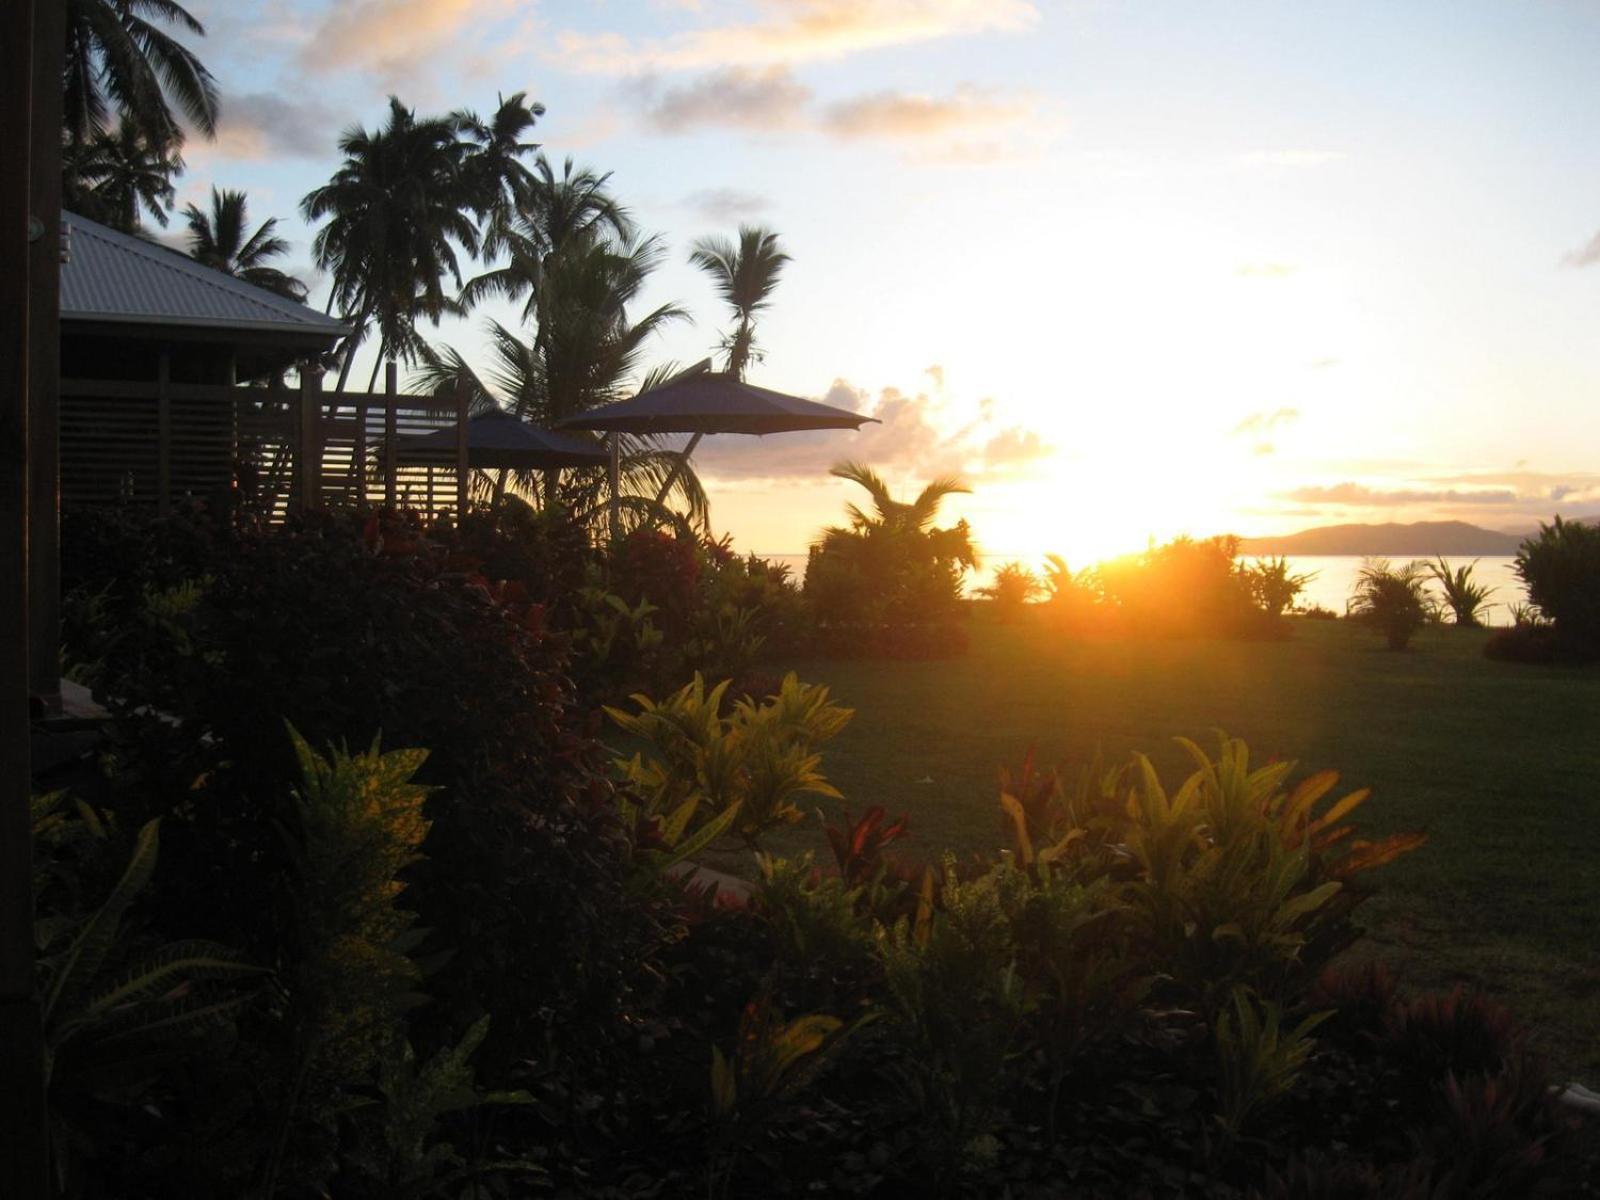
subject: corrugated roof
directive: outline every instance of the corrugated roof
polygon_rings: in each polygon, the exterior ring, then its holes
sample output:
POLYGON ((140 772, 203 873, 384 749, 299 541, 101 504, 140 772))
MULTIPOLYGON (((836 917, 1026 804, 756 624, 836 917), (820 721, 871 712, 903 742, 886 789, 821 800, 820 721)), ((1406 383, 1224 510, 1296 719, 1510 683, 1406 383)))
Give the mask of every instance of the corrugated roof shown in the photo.
POLYGON ((62 213, 62 219, 69 232, 69 254, 61 269, 61 307, 63 320, 304 334, 312 340, 330 340, 349 333, 349 326, 301 304, 196 263, 180 252, 118 232, 73 213, 62 213))

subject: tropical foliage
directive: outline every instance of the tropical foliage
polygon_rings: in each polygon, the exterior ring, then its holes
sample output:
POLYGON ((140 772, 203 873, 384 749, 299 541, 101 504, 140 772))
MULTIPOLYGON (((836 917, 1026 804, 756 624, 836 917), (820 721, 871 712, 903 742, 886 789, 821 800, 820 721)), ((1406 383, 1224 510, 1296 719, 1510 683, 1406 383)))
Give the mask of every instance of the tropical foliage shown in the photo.
POLYGON ((758 316, 770 306, 771 297, 790 258, 780 247, 777 233, 761 227, 740 226, 737 243, 725 239, 707 238, 695 242, 689 261, 710 277, 718 293, 731 310, 735 325, 722 342, 727 355, 726 370, 738 379, 743 377, 749 363, 760 358, 755 339, 755 327, 758 316))
POLYGON ((1348 607, 1349 615, 1366 622, 1381 632, 1391 650, 1404 650, 1412 638, 1433 616, 1432 601, 1426 587, 1428 575, 1425 564, 1417 562, 1396 566, 1383 559, 1368 559, 1361 568, 1348 607))
POLYGON ((119 127, 126 127, 127 135, 161 151, 174 152, 184 143, 184 122, 209 137, 214 133, 219 113, 218 85, 196 55, 163 27, 176 27, 181 33, 204 36, 204 26, 177 0, 67 0, 63 112, 64 136, 69 147, 80 147, 119 127))
POLYGON ((139 233, 145 216, 164 228, 176 195, 174 180, 184 168, 177 149, 155 141, 128 121, 110 130, 97 130, 87 141, 64 147, 64 207, 127 233, 139 233))
MULTIPOLYGON (((607 773, 565 680, 572 637, 549 628, 571 599, 544 601, 537 564, 571 532, 537 513, 520 541, 499 524, 508 509, 433 535, 399 515, 241 535, 184 516, 148 530, 69 524, 68 577, 93 588, 105 636, 86 649, 117 708, 93 809, 56 797, 38 805, 40 914, 53 964, 112 895, 131 896, 106 966, 164 961, 163 947, 207 937, 227 974, 148 994, 153 1005, 225 1005, 198 1040, 148 1042, 135 1085, 65 1069, 74 1039, 58 1059, 52 1101, 63 1127, 88 1131, 63 1153, 79 1195, 451 1196, 561 1191, 579 1198, 657 1194, 1016 1195, 1315 1195, 1334 1155, 1374 1200, 1405 1171, 1427 1195, 1583 1194, 1585 1153, 1511 1023, 1474 997, 1430 999, 1326 968, 1350 942, 1375 869, 1422 844, 1417 834, 1365 836, 1353 826, 1370 797, 1225 740, 1172 777, 1147 757, 1065 773, 1025 767, 1002 777, 1003 849, 960 860, 927 852, 878 806, 830 833, 831 863, 763 856, 748 894, 680 877, 715 852, 773 841, 832 791, 821 756, 850 714, 793 676, 767 689, 705 681, 616 710, 629 745, 607 773), (159 827, 164 851, 142 889, 121 888, 126 865, 159 827)), ((698 595, 726 549, 640 543, 629 571, 654 593, 698 595)))
POLYGON ((1200 540, 1184 537, 1074 572, 1060 556, 1048 557, 1046 614, 1059 629, 1079 635, 1158 637, 1281 637, 1285 631, 1280 618, 1309 580, 1309 575, 1291 573, 1284 558, 1244 563, 1238 556, 1238 538, 1227 536, 1200 540))
POLYGON ((838 798, 839 794, 819 771, 821 747, 843 730, 854 713, 831 703, 826 687, 803 684, 791 673, 771 697, 727 700, 730 680, 709 688, 698 673, 689 684, 659 703, 642 694, 632 697, 637 712, 608 707, 607 714, 618 727, 644 745, 644 750, 618 764, 642 804, 624 801, 624 814, 631 825, 651 824, 644 837, 661 837, 670 846, 709 827, 734 833, 752 846, 774 828, 798 823, 805 815, 795 802, 804 795, 838 798))
POLYGON ((1033 572, 1020 563, 1010 562, 1001 565, 995 572, 992 583, 978 590, 978 594, 994 602, 995 610, 1001 620, 1011 622, 1019 619, 1027 605, 1045 591, 1045 587, 1033 572))
POLYGON ((830 473, 864 488, 872 502, 870 511, 848 503, 849 526, 827 528, 810 549, 804 591, 813 604, 821 638, 835 652, 916 656, 959 651, 961 639, 954 627, 960 615, 961 584, 964 573, 978 564, 966 521, 942 528, 934 526, 942 501, 948 496, 969 491, 958 478, 940 478, 929 483, 909 502, 895 499, 885 481, 867 465, 846 462, 836 465, 830 473))
POLYGON ((267 262, 288 252, 289 244, 275 233, 277 220, 271 217, 250 233, 245 193, 212 187, 209 212, 190 203, 184 214, 190 232, 189 255, 205 266, 297 301, 305 300, 307 291, 303 283, 267 262))
POLYGON ((1480 618, 1494 589, 1474 581, 1472 577, 1476 562, 1452 569, 1444 557, 1428 565, 1432 580, 1439 585, 1444 605, 1453 616, 1454 624, 1460 627, 1478 627, 1481 623, 1480 618))
POLYGON ((345 159, 328 183, 310 192, 300 205, 307 222, 325 221, 312 242, 315 260, 331 279, 330 300, 356 328, 343 347, 339 386, 342 391, 357 348, 373 325, 378 329, 378 360, 387 355, 414 361, 425 346, 416 324, 423 319, 435 322, 454 308, 454 296, 445 286, 452 280, 458 290, 463 281, 461 259, 478 253, 479 230, 469 207, 476 198, 465 163, 473 143, 460 138, 458 124, 449 117, 419 117, 392 96, 385 124, 373 132, 355 125, 342 134, 338 147, 345 159))
POLYGON ((1555 631, 1577 656, 1600 654, 1600 525, 1556 518, 1550 525, 1542 525, 1538 536, 1523 541, 1514 566, 1527 589, 1529 600, 1554 626, 1555 631))

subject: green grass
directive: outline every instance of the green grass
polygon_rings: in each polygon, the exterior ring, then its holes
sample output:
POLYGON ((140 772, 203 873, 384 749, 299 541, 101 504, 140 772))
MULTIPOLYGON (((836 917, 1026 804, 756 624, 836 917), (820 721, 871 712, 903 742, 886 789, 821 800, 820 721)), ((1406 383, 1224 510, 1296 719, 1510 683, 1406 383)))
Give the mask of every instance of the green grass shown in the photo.
MULTIPOLYGON (((1293 621, 1294 637, 1280 642, 1076 642, 1050 637, 1034 626, 996 626, 974 620, 971 651, 959 660, 921 663, 822 661, 793 664, 804 679, 830 685, 837 701, 857 710, 853 723, 827 750, 823 768, 856 813, 874 804, 910 815, 918 855, 992 848, 1001 844, 995 770, 1035 748, 1040 761, 1077 767, 1101 748, 1112 761, 1143 749, 1175 775, 1183 763, 1170 738, 1183 734, 1209 745, 1217 728, 1247 740, 1256 758, 1293 758, 1306 770, 1331 766, 1350 787, 1371 785, 1376 794, 1356 815, 1361 830, 1428 829, 1428 846, 1375 876, 1383 890, 1361 911, 1371 935, 1359 952, 1391 960, 1408 985, 1434 987, 1461 981, 1480 986, 1513 1006, 1563 1072, 1600 1083, 1600 672, 1493 663, 1480 655, 1485 632, 1434 627, 1419 635, 1408 652, 1389 653, 1375 633, 1345 622, 1293 621)), ((779 853, 810 849, 827 858, 818 820, 773 840, 779 853)), ((749 862, 722 858, 716 865, 748 873, 749 862)), ((821 805, 831 821, 840 805, 821 805)))

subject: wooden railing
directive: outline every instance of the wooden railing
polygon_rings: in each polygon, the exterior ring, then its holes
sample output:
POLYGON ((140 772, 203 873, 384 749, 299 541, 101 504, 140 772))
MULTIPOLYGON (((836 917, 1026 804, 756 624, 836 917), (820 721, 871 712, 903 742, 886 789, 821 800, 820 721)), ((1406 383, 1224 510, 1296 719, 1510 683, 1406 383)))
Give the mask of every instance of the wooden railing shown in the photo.
POLYGON ((174 383, 161 371, 154 383, 71 379, 61 381, 61 499, 64 507, 121 503, 147 505, 164 514, 185 497, 253 508, 276 520, 292 510, 372 504, 460 515, 466 508, 469 489, 466 394, 442 397, 399 393, 392 363, 382 392, 326 392, 320 372, 306 371, 297 389, 174 383), (442 446, 417 444, 420 436, 450 429, 456 434, 442 446))

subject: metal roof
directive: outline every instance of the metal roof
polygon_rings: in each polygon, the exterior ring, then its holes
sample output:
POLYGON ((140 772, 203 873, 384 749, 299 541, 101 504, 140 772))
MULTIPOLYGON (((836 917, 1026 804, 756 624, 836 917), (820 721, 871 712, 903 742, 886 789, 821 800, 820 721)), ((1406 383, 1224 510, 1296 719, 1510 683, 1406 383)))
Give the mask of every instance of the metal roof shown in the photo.
POLYGON ((260 332, 303 337, 311 343, 325 344, 350 332, 349 326, 304 305, 199 264, 176 250, 119 232, 70 212, 61 214, 67 237, 61 275, 61 314, 64 321, 260 332))

